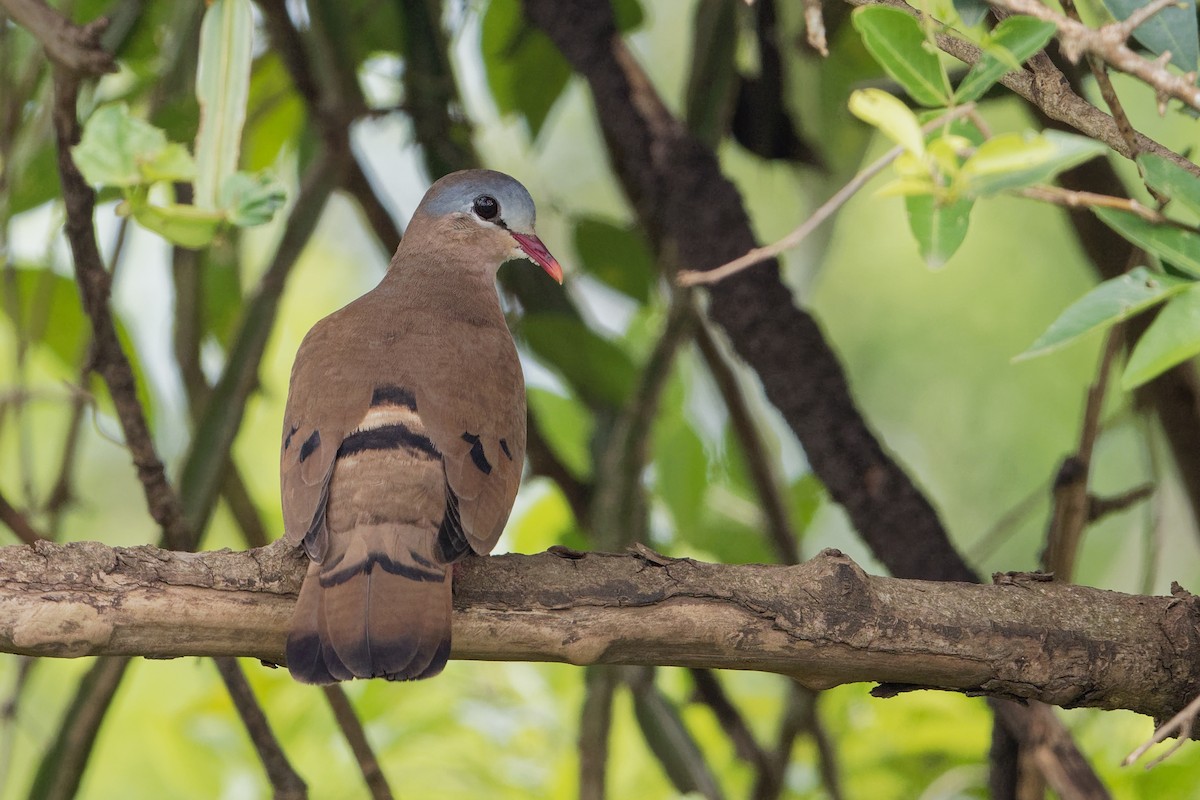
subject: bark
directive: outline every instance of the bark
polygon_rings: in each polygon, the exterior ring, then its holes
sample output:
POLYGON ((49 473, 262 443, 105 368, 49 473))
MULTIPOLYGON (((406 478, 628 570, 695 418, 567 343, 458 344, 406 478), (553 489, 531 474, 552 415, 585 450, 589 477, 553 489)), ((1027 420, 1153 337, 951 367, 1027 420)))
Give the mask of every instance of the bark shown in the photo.
MULTIPOLYGON (((586 664, 666 665, 769 671, 789 676, 814 689, 861 681, 883 682, 887 693, 925 687, 1040 701, 1066 707, 1124 708, 1159 718, 1169 717, 1200 690, 1200 664, 1193 656, 1200 644, 1200 600, 1181 590, 1173 597, 1147 597, 1054 583, 1041 576, 1007 575, 994 585, 908 580, 867 575, 845 555, 831 549, 797 566, 723 565, 661 557, 645 549, 636 554, 509 555, 468 559, 456 572, 453 657, 458 659, 552 661, 586 664)), ((281 664, 287 624, 305 566, 298 552, 281 545, 244 552, 178 553, 150 547, 112 548, 98 543, 40 544, 0 548, 0 651, 37 656, 136 655, 158 658, 189 656, 246 656, 281 664)))

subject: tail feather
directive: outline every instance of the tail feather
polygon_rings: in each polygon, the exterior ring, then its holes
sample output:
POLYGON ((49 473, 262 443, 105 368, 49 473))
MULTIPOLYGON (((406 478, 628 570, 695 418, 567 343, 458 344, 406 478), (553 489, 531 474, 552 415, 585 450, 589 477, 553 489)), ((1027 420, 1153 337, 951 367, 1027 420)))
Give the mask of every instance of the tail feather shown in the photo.
POLYGON ((287 645, 288 668, 297 680, 310 683, 327 683, 354 678, 384 677, 390 680, 409 680, 434 676, 444 668, 450 650, 451 580, 449 569, 421 556, 411 545, 433 533, 408 527, 364 525, 339 537, 347 544, 342 552, 331 552, 322 565, 311 564, 294 613, 287 645))

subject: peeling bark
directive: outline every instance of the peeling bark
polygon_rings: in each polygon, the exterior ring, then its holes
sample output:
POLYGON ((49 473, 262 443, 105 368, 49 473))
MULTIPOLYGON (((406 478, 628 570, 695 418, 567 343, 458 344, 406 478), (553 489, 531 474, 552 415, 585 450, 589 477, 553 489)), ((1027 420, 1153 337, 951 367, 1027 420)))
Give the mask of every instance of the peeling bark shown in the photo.
MULTIPOLYGON (((1043 576, 1007 575, 991 586, 870 576, 840 552, 829 550, 798 566, 726 565, 632 554, 512 555, 469 559, 456 570, 454 659, 548 661, 743 669, 784 673, 815 689, 871 680, 902 689, 925 687, 1041 701, 1065 707, 1123 708, 1160 718, 1173 714, 1200 690, 1200 664, 1192 656, 1200 645, 1200 600, 1181 590, 1176 597, 1143 597, 1046 581, 1043 576)), ((150 547, 112 548, 97 543, 49 544, 0 548, 0 651, 36 656, 135 655, 157 658, 188 656, 247 656, 281 664, 287 623, 303 572, 303 559, 280 544, 246 552, 177 553, 150 547)))

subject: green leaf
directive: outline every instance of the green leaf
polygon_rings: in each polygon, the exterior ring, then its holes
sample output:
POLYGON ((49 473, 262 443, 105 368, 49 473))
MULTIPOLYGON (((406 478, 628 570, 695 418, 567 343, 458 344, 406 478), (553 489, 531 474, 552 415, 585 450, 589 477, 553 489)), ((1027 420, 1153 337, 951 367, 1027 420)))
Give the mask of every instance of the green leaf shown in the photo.
POLYGON ((1123 237, 1146 251, 1156 255, 1178 268, 1200 278, 1200 234, 1169 224, 1154 224, 1133 213, 1109 208, 1093 208, 1093 213, 1123 237))
POLYGON ((572 70, 557 48, 545 34, 525 22, 518 0, 491 0, 482 21, 481 44, 489 88, 500 112, 504 114, 519 113, 526 119, 531 135, 536 138, 550 110, 566 86, 572 70))
POLYGON ((210 210, 218 207, 218 194, 226 179, 236 171, 249 93, 254 25, 250 0, 216 0, 207 9, 201 26, 199 59, 197 68, 196 95, 200 108, 200 125, 196 141, 197 172, 194 202, 199 208, 210 210))
POLYGON ((1195 285, 1193 281, 1155 272, 1143 266, 1138 267, 1123 275, 1103 282, 1068 307, 1028 349, 1012 360, 1019 361, 1043 355, 1058 349, 1089 332, 1107 327, 1131 317, 1195 285))
POLYGON ((644 13, 639 0, 614 0, 612 4, 615 19, 618 31, 622 33, 628 33, 641 26, 644 20, 644 13))
POLYGON ((1151 187, 1197 214, 1200 214, 1200 178, 1172 161, 1154 154, 1143 152, 1138 156, 1137 161, 1142 168, 1146 181, 1151 187))
POLYGON ((79 144, 72 149, 73 159, 87 181, 94 185, 129 187, 161 181, 190 181, 194 175, 194 165, 182 146, 168 142, 163 131, 144 121, 130 116, 128 107, 122 102, 99 107, 86 121, 79 144))
POLYGON ((60 186, 53 137, 45 137, 41 146, 37 146, 30 157, 22 159, 15 152, 13 158, 6 166, 10 181, 8 214, 15 215, 38 206, 60 196, 60 186))
MULTIPOLYGON (((1186 73, 1197 69, 1200 53, 1195 0, 1181 0, 1176 4, 1169 5, 1134 30, 1133 36, 1156 56, 1170 50, 1172 63, 1186 73)), ((1148 5, 1148 0, 1104 0, 1104 4, 1117 19, 1125 20, 1136 10, 1148 5)))
POLYGON ((948 82, 938 56, 928 48, 925 35, 916 19, 900 10, 882 6, 869 6, 853 11, 853 25, 860 33, 866 47, 888 74, 900 84, 917 103, 932 107, 946 106, 951 102, 947 92, 948 82))
POLYGON ((617 409, 623 406, 631 391, 636 377, 636 369, 630 357, 616 344, 601 337, 578 320, 559 314, 534 314, 523 317, 519 328, 525 340, 534 353, 559 372, 576 393, 589 405, 617 409))
POLYGON ((1107 148, 1101 143, 1086 137, 1054 131, 1047 131, 1039 134, 1006 133, 998 135, 983 143, 963 165, 960 175, 961 185, 959 189, 965 196, 982 197, 1047 182, 1059 173, 1106 152, 1107 148))
POLYGON ((1122 389, 1132 390, 1178 364, 1200 353, 1200 284, 1193 284, 1168 303, 1139 340, 1131 355, 1122 377, 1122 389))
POLYGON ((648 243, 636 227, 620 227, 596 218, 582 218, 576 224, 574 234, 575 249, 585 270, 609 286, 645 304, 658 277, 648 243))
POLYGON ((919 157, 924 153, 924 136, 916 116, 905 104, 885 91, 877 89, 855 90, 851 95, 848 105, 850 111, 865 122, 877 128, 891 139, 919 157))
POLYGON ((21 325, 30 341, 43 344, 59 359, 72 375, 76 374, 91 336, 90 322, 82 310, 78 288, 74 280, 54 273, 51 269, 21 265, 11 271, 12 279, 0 280, 0 309, 11 319, 14 326, 21 325))
POLYGON ((211 243, 224 219, 223 213, 198 208, 192 205, 170 204, 166 206, 152 205, 144 200, 131 197, 125 208, 140 225, 159 234, 174 244, 193 249, 199 249, 211 243))
POLYGON ((968 228, 970 214, 973 204, 972 200, 959 200, 944 204, 939 202, 933 195, 911 195, 905 198, 910 228, 917 241, 921 255, 931 269, 940 269, 957 250, 965 238, 968 228))
POLYGON ((226 177, 221 189, 219 205, 229 223, 241 227, 248 227, 263 224, 269 221, 286 200, 286 192, 281 184, 268 172, 254 173, 236 172, 226 177))
POLYGON ((974 101, 983 96, 1001 77, 1014 68, 1013 64, 1019 65, 1043 48, 1057 30, 1055 24, 1020 15, 1009 17, 1001 21, 992 32, 984 49, 984 56, 969 71, 959 85, 955 93, 955 102, 962 103, 974 101))
POLYGON ((578 400, 541 389, 531 387, 526 391, 530 410, 543 437, 556 457, 575 478, 586 481, 592 476, 592 439, 595 427, 595 421, 588 409, 578 400))

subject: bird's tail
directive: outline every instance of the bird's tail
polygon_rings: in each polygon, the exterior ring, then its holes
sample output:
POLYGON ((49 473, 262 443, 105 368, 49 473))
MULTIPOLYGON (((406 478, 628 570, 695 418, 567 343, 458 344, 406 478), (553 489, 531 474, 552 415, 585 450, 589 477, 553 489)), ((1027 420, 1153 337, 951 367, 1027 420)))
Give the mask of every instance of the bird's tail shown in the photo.
POLYGON ((450 651, 452 590, 449 567, 421 555, 421 542, 430 539, 430 532, 416 527, 379 524, 360 526, 335 538, 347 546, 331 548, 321 563, 310 563, 292 618, 286 647, 287 665, 295 680, 322 685, 353 678, 383 677, 392 680, 411 680, 431 677, 443 671, 450 651))

